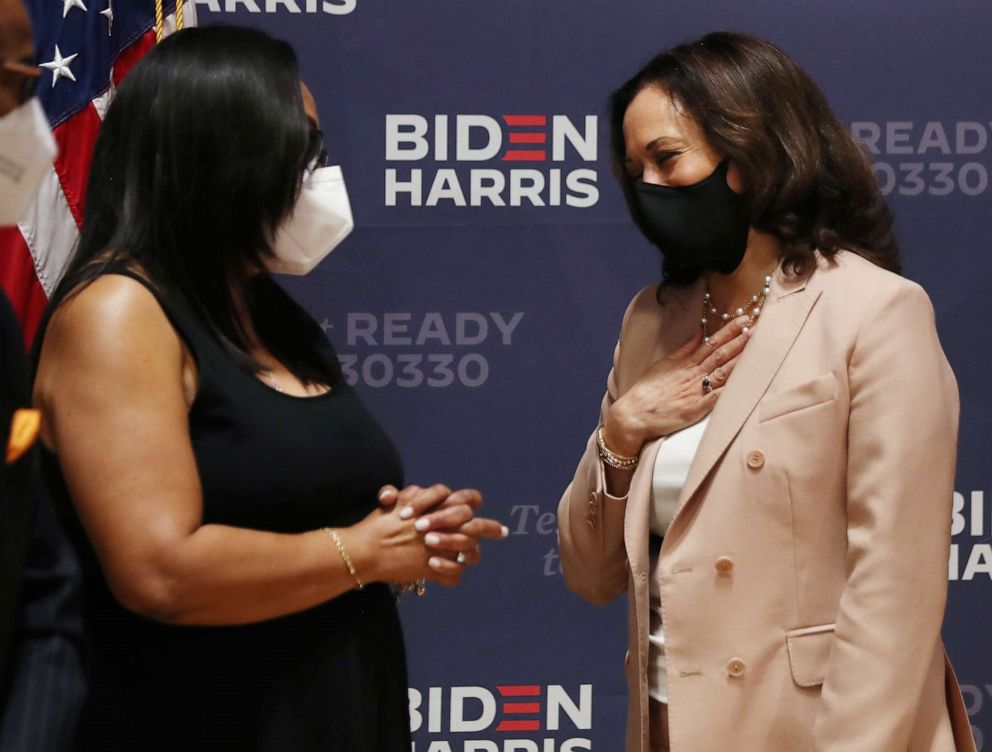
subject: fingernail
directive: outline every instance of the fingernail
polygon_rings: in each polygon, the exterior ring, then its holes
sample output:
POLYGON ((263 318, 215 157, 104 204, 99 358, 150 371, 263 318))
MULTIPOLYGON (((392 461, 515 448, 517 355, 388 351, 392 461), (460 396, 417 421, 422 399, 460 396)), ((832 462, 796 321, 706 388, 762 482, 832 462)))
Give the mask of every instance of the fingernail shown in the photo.
POLYGON ((742 327, 748 321, 749 317, 747 315, 743 315, 733 320, 738 327, 742 327))
POLYGON ((415 523, 415 529, 421 532, 428 530, 430 527, 430 520, 427 518, 419 518, 415 523))
POLYGON ((505 526, 501 526, 501 529, 502 537, 505 538, 509 536, 509 531, 508 527, 505 526))
POLYGON ((428 533, 425 537, 425 542, 429 545, 433 546, 437 545, 442 541, 439 535, 435 533, 428 533))
POLYGON ((400 515, 401 519, 410 519, 414 514, 414 509, 410 506, 406 506, 400 511, 400 515))
POLYGON ((441 565, 441 560, 437 557, 431 557, 428 561, 429 566, 434 569, 439 569, 441 565))
POLYGON ((378 496, 378 500, 381 501, 387 497, 387 496, 391 492, 387 489, 383 489, 379 494, 378 496))

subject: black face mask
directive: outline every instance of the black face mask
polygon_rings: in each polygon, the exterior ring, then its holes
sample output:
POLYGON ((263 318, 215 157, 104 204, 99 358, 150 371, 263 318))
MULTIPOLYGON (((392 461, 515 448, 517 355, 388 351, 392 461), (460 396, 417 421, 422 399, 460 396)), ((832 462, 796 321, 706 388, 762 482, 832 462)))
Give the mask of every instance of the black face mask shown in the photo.
POLYGON ((634 187, 634 198, 646 236, 667 256, 683 266, 729 274, 737 269, 745 254, 749 228, 743 197, 730 189, 726 180, 729 161, 724 159, 711 175, 699 182, 685 186, 666 186, 651 184, 638 180, 634 187))

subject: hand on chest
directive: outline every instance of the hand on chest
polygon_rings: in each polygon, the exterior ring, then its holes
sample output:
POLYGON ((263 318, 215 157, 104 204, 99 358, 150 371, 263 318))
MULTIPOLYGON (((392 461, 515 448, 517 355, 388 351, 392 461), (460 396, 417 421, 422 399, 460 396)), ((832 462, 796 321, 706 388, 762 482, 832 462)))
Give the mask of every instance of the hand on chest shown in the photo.
MULTIPOLYGON (((851 333, 830 325, 825 312, 815 306, 818 296, 799 294, 782 298, 768 308, 708 419, 692 458, 672 514, 676 531, 690 524, 695 527, 713 518, 714 527, 732 537, 747 529, 748 534, 778 540, 783 532, 795 533, 794 525, 812 524, 843 495, 846 470, 846 438, 849 407, 846 360, 851 333)), ((636 497, 639 488, 652 495, 655 463, 667 461, 666 438, 645 449, 652 481, 633 485, 630 514, 645 516, 636 497)))

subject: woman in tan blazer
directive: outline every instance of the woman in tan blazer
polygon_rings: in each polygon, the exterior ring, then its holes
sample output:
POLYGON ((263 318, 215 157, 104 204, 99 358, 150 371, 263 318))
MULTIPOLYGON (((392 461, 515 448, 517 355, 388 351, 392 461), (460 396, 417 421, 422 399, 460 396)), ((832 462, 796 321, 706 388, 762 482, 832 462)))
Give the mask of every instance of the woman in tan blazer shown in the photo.
POLYGON ((628 592, 629 618, 627 750, 690 752, 956 752, 976 749, 959 689, 941 641, 958 418, 957 385, 938 341, 931 303, 922 288, 898 275, 898 252, 870 166, 809 77, 778 48, 757 38, 720 32, 657 56, 613 96, 614 154, 633 219, 663 253, 663 283, 642 289, 626 310, 598 426, 558 507, 563 572, 570 588, 597 605, 628 592))

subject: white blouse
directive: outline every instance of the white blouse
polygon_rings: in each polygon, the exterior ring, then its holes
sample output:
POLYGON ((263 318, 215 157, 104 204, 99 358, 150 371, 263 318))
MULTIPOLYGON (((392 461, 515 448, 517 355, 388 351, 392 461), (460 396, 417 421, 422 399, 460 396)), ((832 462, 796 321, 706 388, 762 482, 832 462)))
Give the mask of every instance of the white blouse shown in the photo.
MULTIPOLYGON (((652 494, 649 518, 649 529, 652 534, 663 538, 677 510, 678 500, 684 486, 690 468, 709 420, 708 416, 701 421, 666 437, 659 448, 653 472, 652 494)), ((649 696, 656 701, 668 703, 668 693, 665 648, 660 597, 659 550, 652 546, 650 566, 650 619, 648 671, 649 681, 649 696)))

